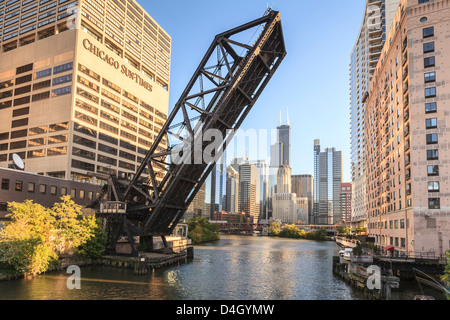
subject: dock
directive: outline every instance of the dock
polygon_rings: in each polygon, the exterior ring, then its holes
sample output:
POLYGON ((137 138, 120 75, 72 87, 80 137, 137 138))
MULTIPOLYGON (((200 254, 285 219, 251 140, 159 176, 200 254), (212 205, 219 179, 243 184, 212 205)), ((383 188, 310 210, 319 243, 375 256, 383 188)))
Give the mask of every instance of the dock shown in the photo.
MULTIPOLYGON (((98 264, 106 266, 128 269, 133 269, 135 274, 146 274, 152 270, 180 263, 185 263, 192 259, 194 253, 193 248, 191 245, 191 240, 183 236, 169 236, 166 239, 167 248, 160 238, 154 236, 153 243, 153 250, 150 252, 139 252, 137 257, 131 255, 131 244, 125 239, 120 239, 116 245, 116 255, 107 255, 103 256, 99 259, 98 264)), ((136 239, 136 243, 140 240, 136 239)))
POLYGON ((389 300, 391 296, 391 289, 395 288, 399 288, 400 279, 387 272, 380 272, 378 279, 375 279, 376 275, 368 268, 373 265, 370 263, 366 263, 364 257, 352 256, 352 260, 346 260, 339 256, 333 256, 333 274, 334 274, 342 279, 348 284, 360 291, 364 293, 365 297, 374 300, 389 300), (370 288, 368 283, 373 281, 375 288, 370 288), (375 284, 378 280, 378 285, 375 284))

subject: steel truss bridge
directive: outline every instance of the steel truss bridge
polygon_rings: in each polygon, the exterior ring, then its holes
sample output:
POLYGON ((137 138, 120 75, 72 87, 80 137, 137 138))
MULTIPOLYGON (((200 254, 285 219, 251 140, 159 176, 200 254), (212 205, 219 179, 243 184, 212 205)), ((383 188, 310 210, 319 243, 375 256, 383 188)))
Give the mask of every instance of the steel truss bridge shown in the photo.
POLYGON ((97 215, 101 218, 108 235, 108 252, 114 252, 119 236, 126 235, 132 248, 133 256, 138 254, 133 238, 139 235, 141 243, 147 243, 152 246, 153 236, 160 236, 166 245, 165 237, 171 234, 192 201, 239 128, 286 55, 286 51, 279 12, 268 10, 263 17, 217 35, 211 44, 155 141, 147 153, 143 161, 131 179, 114 176, 103 176, 108 182, 104 186, 100 195, 92 204, 92 208, 100 208, 97 215), (251 45, 247 42, 250 37, 257 35, 256 39, 251 45), (210 155, 209 159, 204 155, 210 155))
POLYGON ((259 231, 259 232, 263 231, 263 228, 269 226, 268 224, 248 223, 241 223, 227 222, 223 221, 225 222, 212 222, 220 225, 220 229, 218 230, 223 231, 233 231, 246 232, 250 232, 259 231))

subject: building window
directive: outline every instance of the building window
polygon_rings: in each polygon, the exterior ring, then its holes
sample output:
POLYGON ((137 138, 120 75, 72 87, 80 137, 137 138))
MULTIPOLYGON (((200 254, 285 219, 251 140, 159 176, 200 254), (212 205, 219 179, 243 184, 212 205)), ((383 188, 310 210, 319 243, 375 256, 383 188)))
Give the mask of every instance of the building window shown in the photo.
POLYGON ((72 159, 72 167, 75 168, 88 171, 95 172, 95 165, 90 163, 88 163, 81 161, 77 161, 79 160, 72 159))
POLYGON ((29 114, 29 107, 26 107, 24 108, 13 110, 13 117, 17 117, 29 114))
POLYGON ((426 88, 425 91, 425 98, 431 98, 436 97, 436 88, 434 87, 430 88, 426 88))
POLYGON ((34 193, 35 191, 35 183, 29 182, 28 185, 28 192, 30 193, 34 193))
POLYGON ((43 70, 35 73, 34 79, 38 79, 50 76, 52 75, 52 70, 50 67, 49 69, 43 70))
POLYGON ((435 57, 433 56, 434 57, 430 57, 424 58, 424 67, 426 68, 430 67, 434 67, 435 65, 435 57))
POLYGON ((63 122, 61 123, 53 124, 49 126, 49 132, 53 132, 62 131, 68 130, 69 126, 68 122, 63 122))
POLYGON ((32 96, 32 100, 33 102, 42 100, 47 99, 50 97, 50 93, 48 90, 47 92, 43 92, 38 94, 36 94, 32 96))
POLYGON ((30 63, 32 64, 25 65, 17 68, 16 71, 16 75, 30 71, 33 69, 33 63, 30 63))
POLYGON ((45 149, 39 149, 35 150, 32 150, 27 152, 27 158, 31 159, 34 158, 45 157, 45 149))
POLYGON ((10 180, 8 179, 2 179, 1 188, 3 190, 9 190, 9 188, 10 180))
POLYGON ((429 28, 424 28, 423 31, 423 38, 431 37, 434 36, 434 27, 427 27, 429 28))
POLYGON ((66 155, 67 153, 67 147, 65 146, 61 147, 57 147, 49 148, 47 151, 47 156, 53 156, 66 155))
POLYGON ((431 119, 426 119, 426 129, 430 129, 437 128, 437 118, 429 118, 431 119))
POLYGON ((439 176, 439 166, 437 165, 429 165, 427 168, 428 176, 439 176))
POLYGON ((438 181, 430 181, 432 182, 428 182, 428 192, 439 192, 440 188, 439 187, 440 185, 438 181))
POLYGON ((67 195, 67 188, 65 187, 61 187, 61 194, 62 196, 67 195))
POLYGON ((78 148, 77 147, 73 147, 72 151, 72 155, 84 158, 86 159, 95 161, 95 156, 96 156, 94 152, 91 152, 87 150, 78 148))
POLYGON ((55 86, 69 82, 73 81, 72 80, 72 74, 68 74, 68 75, 61 76, 53 79, 52 81, 52 85, 55 86))
POLYGON ((428 43, 424 43, 423 46, 423 52, 426 53, 434 52, 435 50, 434 42, 430 42, 428 43))
POLYGON ((56 74, 68 71, 73 69, 73 64, 71 61, 70 63, 62 64, 64 65, 57 66, 53 68, 53 74, 56 74))
POLYGON ((94 149, 96 149, 96 142, 79 136, 75 135, 73 137, 73 142, 80 145, 94 149))
POLYGON ((424 78, 425 83, 435 82, 436 80, 435 72, 431 72, 429 73, 425 73, 424 78))
POLYGON ((427 134, 426 137, 427 144, 437 144, 438 142, 438 134, 434 133, 435 134, 427 134))
POLYGON ((25 119, 21 119, 12 121, 11 127, 14 128, 28 125, 28 118, 23 118, 25 119))
POLYGON ((438 150, 436 149, 432 150, 427 150, 427 160, 431 161, 433 160, 437 160, 439 159, 438 154, 438 150))
POLYGON ((115 148, 102 144, 103 143, 98 143, 98 150, 109 154, 112 155, 117 156, 117 153, 119 151, 115 148))
POLYGON ((88 127, 81 125, 77 123, 74 123, 74 130, 81 133, 88 135, 95 138, 97 137, 97 131, 88 127))
POLYGON ((433 113, 437 112, 437 103, 435 102, 431 102, 433 103, 426 103, 425 108, 425 112, 428 113, 433 113))
POLYGON ((115 166, 117 166, 117 159, 115 159, 98 154, 97 157, 97 161, 100 162, 115 166))
POLYGON ((59 89, 52 90, 52 97, 62 96, 63 95, 70 94, 71 92, 71 86, 66 86, 68 87, 57 88, 59 89))
POLYGON ((63 143, 68 141, 68 134, 64 134, 62 135, 58 135, 52 136, 48 138, 48 144, 54 144, 63 143))
POLYGON ((405 221, 406 220, 402 219, 400 221, 400 229, 405 229, 405 221))
POLYGON ((55 186, 51 186, 50 190, 50 194, 54 196, 58 195, 57 194, 57 187, 55 186))
POLYGON ((18 179, 15 183, 15 191, 17 191, 21 192, 23 189, 23 181, 18 181, 18 179))
POLYGON ((429 209, 440 209, 440 198, 429 198, 428 201, 428 205, 429 209))
POLYGON ((45 184, 41 184, 39 190, 40 194, 46 194, 46 189, 47 189, 45 184))

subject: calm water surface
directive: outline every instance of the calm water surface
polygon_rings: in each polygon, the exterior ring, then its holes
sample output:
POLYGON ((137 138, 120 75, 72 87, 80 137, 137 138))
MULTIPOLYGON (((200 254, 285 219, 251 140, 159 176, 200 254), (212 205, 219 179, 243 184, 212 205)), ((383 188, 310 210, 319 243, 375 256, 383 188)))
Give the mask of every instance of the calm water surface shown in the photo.
POLYGON ((332 258, 341 249, 333 242, 320 242, 245 236, 221 236, 221 240, 205 245, 195 247, 193 261, 161 270, 156 270, 144 276, 137 276, 130 270, 94 266, 81 269, 81 290, 69 290, 66 285, 69 275, 63 272, 46 274, 30 280, 20 280, 0 282, 0 299, 50 300, 108 300, 115 299, 148 300, 356 300, 365 298, 332 274, 332 258))

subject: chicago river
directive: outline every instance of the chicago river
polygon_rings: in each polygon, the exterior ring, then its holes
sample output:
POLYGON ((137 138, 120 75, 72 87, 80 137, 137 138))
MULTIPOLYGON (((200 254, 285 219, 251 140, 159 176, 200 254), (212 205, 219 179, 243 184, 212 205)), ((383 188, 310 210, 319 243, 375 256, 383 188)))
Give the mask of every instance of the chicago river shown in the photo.
MULTIPOLYGON (((364 299, 363 295, 332 274, 332 259, 341 249, 333 242, 321 242, 252 236, 236 236, 222 235, 221 240, 194 247, 194 260, 187 263, 153 271, 143 276, 134 275, 132 270, 94 266, 81 268, 81 289, 68 290, 67 283, 69 276, 65 271, 48 273, 34 278, 1 282, 0 287, 0 299, 53 300, 106 300, 119 299, 142 300, 357 300, 364 299)), ((393 292, 393 299, 412 299, 415 288, 403 288, 401 292, 393 292)))

